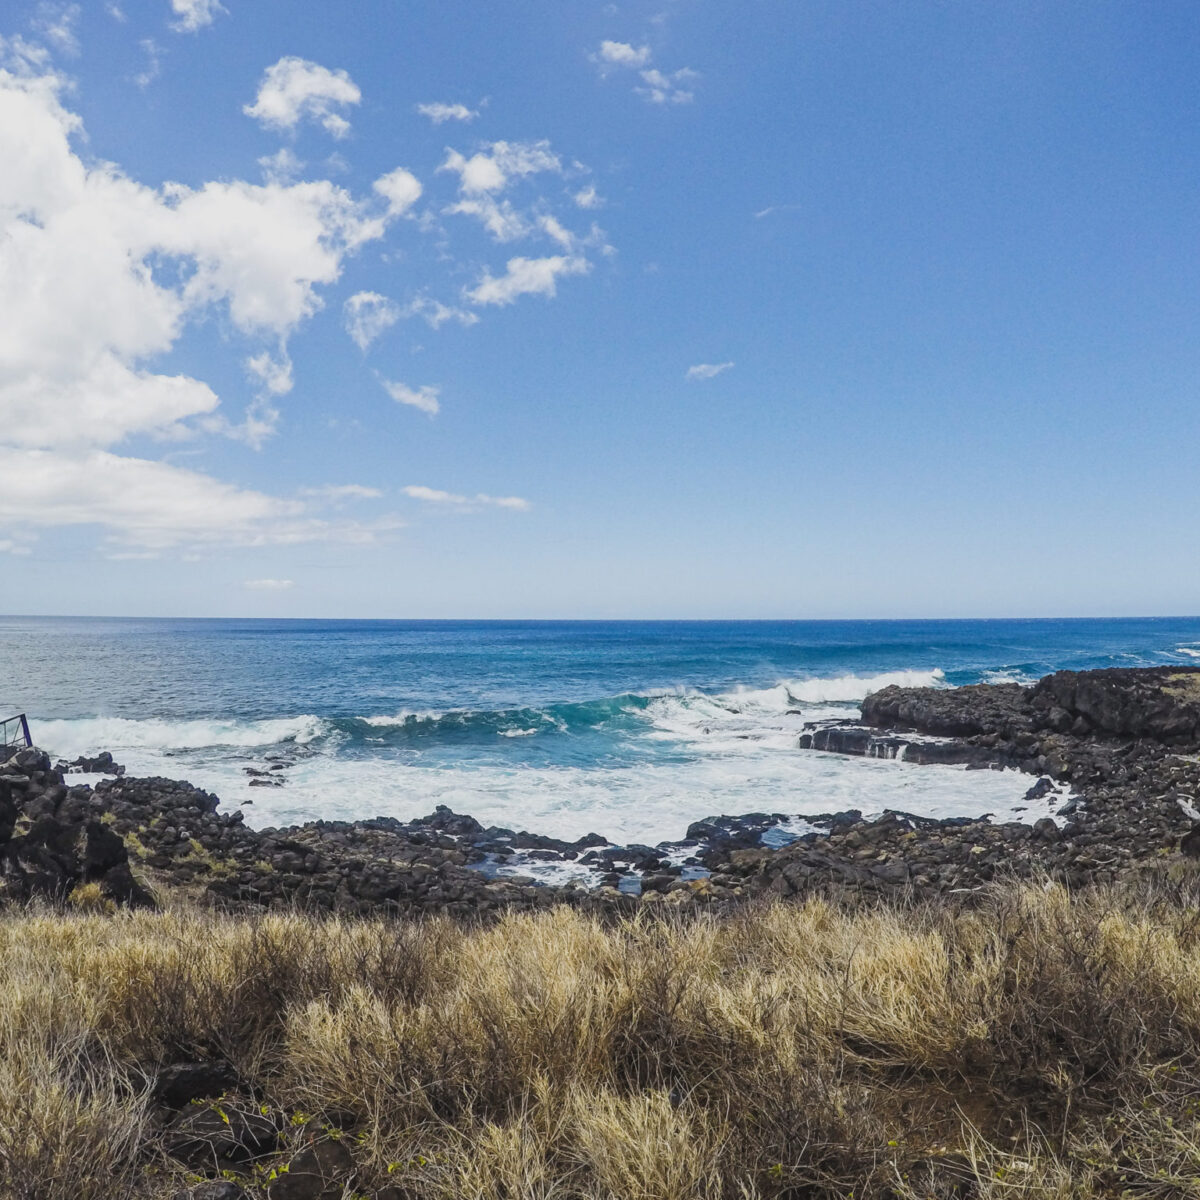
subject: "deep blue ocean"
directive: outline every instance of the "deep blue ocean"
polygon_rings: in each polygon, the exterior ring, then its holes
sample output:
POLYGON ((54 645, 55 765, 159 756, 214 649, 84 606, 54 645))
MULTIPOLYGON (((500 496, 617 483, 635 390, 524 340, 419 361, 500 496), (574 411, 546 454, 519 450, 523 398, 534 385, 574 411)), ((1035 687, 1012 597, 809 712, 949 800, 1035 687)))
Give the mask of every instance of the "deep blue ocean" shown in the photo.
POLYGON ((680 836, 689 822, 705 815, 763 810, 802 815, 848 808, 952 814, 1044 815, 1023 805, 1027 776, 834 757, 795 748, 804 721, 853 714, 864 695, 890 682, 947 686, 998 680, 1032 681, 1053 669, 1195 663, 1200 656, 1200 618, 955 621, 746 622, 375 622, 0 618, 0 717, 24 710, 39 744, 64 757, 110 749, 132 772, 170 775, 210 788, 257 825, 378 815, 417 816, 441 802, 490 822, 572 837, 594 829, 615 840, 655 841, 680 836), (250 788, 249 770, 270 769, 272 759, 283 762, 283 786, 250 788))

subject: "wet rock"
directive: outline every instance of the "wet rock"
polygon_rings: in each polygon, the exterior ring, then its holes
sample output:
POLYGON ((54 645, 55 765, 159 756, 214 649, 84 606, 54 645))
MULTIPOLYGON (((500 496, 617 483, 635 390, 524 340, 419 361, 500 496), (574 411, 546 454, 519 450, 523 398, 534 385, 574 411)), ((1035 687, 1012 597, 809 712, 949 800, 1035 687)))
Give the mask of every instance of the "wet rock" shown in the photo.
POLYGON ((1024 799, 1028 801, 1036 801, 1041 799, 1050 794, 1054 793, 1056 789, 1053 781, 1048 777, 1042 776, 1024 795, 1024 799))
POLYGON ((111 753, 105 751, 94 757, 80 756, 70 762, 60 762, 55 765, 55 769, 65 774, 78 773, 93 773, 123 775, 125 771, 125 767, 115 762, 111 753))

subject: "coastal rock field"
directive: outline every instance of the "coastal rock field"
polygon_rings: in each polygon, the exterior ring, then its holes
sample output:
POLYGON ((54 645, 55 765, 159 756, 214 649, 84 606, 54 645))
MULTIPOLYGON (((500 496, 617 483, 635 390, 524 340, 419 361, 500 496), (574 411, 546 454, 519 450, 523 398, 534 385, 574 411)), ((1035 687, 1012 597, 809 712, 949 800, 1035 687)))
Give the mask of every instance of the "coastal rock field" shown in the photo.
POLYGON ((1028 772, 1030 813, 1056 809, 1028 824, 840 812, 811 820, 817 831, 780 839, 785 814, 726 815, 695 822, 681 843, 619 847, 593 833, 572 843, 483 825, 443 807, 419 821, 380 819, 255 830, 211 794, 176 780, 127 778, 109 758, 105 781, 71 786, 72 766, 22 748, 0 766, 0 1197, 27 1200, 755 1200, 1191 1196, 1200 1177, 1200 970, 1197 790, 1200 786, 1200 671, 1060 672, 1031 687, 885 688, 865 702, 861 720, 806 730, 847 754, 908 755, 1028 772), (495 869, 510 860, 591 864, 592 879, 551 886, 495 869))
POLYGON ((811 832, 772 837, 786 827, 786 813, 725 814, 692 823, 682 841, 655 846, 611 845, 597 832, 571 842, 507 828, 489 827, 443 806, 424 818, 313 822, 285 829, 250 829, 241 810, 223 811, 218 797, 180 781, 127 777, 111 759, 93 760, 112 772, 95 786, 77 785, 37 750, 21 750, 0 766, 0 893, 16 901, 38 896, 62 900, 84 887, 117 904, 149 905, 175 895, 226 910, 294 909, 355 915, 443 913, 465 920, 558 904, 621 913, 650 904, 728 909, 762 896, 928 897, 982 886, 998 876, 1041 876, 1079 888, 1161 869, 1191 852, 1200 786, 1200 669, 1161 668, 1123 671, 1057 672, 1032 687, 997 683, 952 689, 887 687, 866 698, 858 722, 821 722, 799 736, 801 749, 987 768, 1017 768, 1030 774, 1030 822, 923 818, 895 812, 868 820, 855 810, 805 818, 811 832), (577 877, 546 885, 520 870, 548 865, 577 868, 577 877))

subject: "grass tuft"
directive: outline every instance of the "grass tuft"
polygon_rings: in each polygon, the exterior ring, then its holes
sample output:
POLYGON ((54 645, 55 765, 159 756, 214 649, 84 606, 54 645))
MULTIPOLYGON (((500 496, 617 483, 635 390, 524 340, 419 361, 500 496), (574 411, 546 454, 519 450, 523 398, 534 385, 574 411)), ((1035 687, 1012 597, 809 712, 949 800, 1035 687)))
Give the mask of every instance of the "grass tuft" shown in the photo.
POLYGON ((8 911, 0 923, 0 1200, 162 1200, 195 1182, 191 1165, 172 1158, 171 1114, 156 1110, 149 1095, 161 1067, 178 1061, 227 1063, 242 1083, 212 1109, 282 1131, 250 1161, 214 1157, 213 1170, 233 1171, 251 1196, 262 1196, 306 1147, 338 1142, 354 1159, 345 1194, 429 1200, 761 1200, 829 1197, 888 1200, 1200 1196, 1200 916, 1189 891, 1092 891, 1073 897, 1055 886, 1006 885, 969 901, 902 908, 772 904, 721 918, 660 910, 608 925, 564 908, 469 929, 441 920, 407 923, 281 916, 237 917, 196 910, 110 913, 82 888, 63 911, 8 911))

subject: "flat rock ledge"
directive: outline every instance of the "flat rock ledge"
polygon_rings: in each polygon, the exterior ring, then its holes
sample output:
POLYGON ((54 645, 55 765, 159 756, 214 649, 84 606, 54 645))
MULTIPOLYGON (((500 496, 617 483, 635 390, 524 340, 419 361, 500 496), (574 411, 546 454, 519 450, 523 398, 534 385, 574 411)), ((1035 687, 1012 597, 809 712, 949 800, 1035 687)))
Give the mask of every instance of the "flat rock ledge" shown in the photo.
POLYGON ((185 782, 119 775, 93 787, 77 785, 40 750, 20 750, 0 764, 0 901, 21 903, 36 898, 81 906, 153 905, 175 895, 239 912, 289 908, 357 915, 442 913, 465 921, 564 904, 607 915, 649 907, 729 909, 765 896, 917 900, 945 894, 970 894, 999 878, 1043 876, 1080 888, 1150 873, 1183 876, 1200 846, 1200 667, 1058 672, 1029 687, 1009 683, 950 688, 886 688, 864 701, 861 721, 817 724, 801 735, 800 749, 990 768, 1015 767, 1031 774, 1030 806, 1066 785, 1073 799, 1032 825, 983 819, 928 820, 897 812, 868 821, 854 811, 805 818, 817 830, 778 845, 788 813, 754 813, 694 822, 682 842, 657 846, 611 846, 597 833, 572 842, 493 827, 443 808, 409 823, 387 818, 351 822, 320 821, 286 829, 249 829, 240 809, 224 813, 217 797, 185 782), (599 886, 537 884, 511 863, 576 862, 589 866, 599 886))

